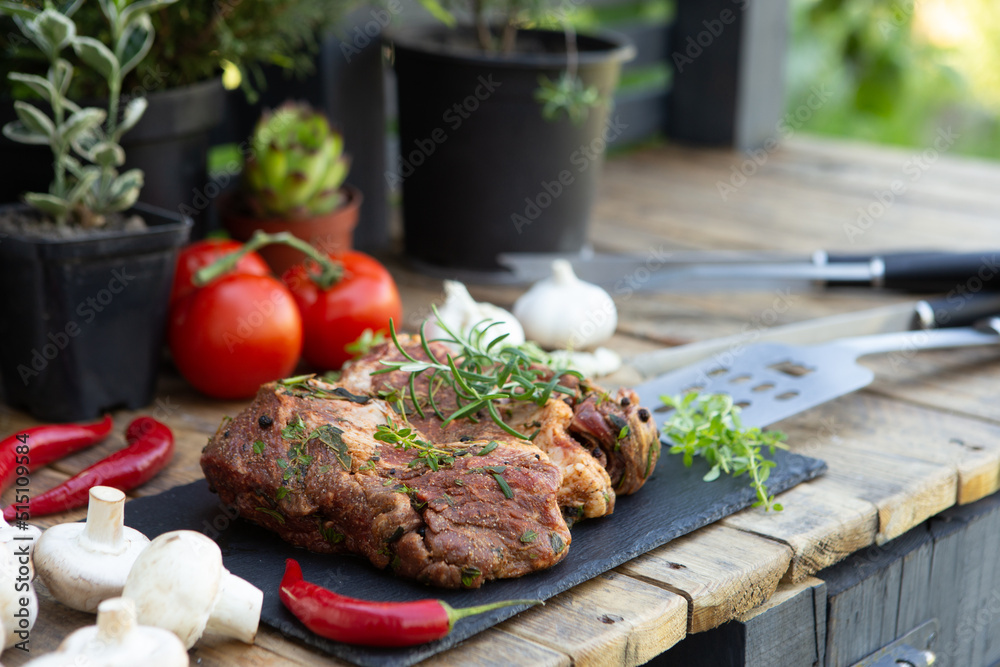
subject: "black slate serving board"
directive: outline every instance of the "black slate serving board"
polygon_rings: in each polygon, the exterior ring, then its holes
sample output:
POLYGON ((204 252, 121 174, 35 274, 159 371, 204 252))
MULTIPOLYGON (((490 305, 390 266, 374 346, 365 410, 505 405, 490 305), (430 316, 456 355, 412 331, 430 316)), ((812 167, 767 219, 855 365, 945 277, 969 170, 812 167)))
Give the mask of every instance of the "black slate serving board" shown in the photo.
MULTIPOLYGON (((152 537, 176 529, 198 530, 218 541, 226 568, 264 590, 262 621, 288 636, 298 638, 337 657, 365 667, 406 667, 437 653, 522 611, 525 607, 509 607, 459 621, 446 639, 407 649, 382 649, 352 646, 333 642, 312 634, 283 608, 277 595, 286 557, 299 560, 306 579, 346 595, 374 600, 409 600, 435 597, 458 608, 514 598, 547 599, 669 541, 749 506, 756 499, 745 478, 722 478, 707 484, 700 479, 709 468, 700 460, 690 469, 684 468, 679 457, 664 455, 650 480, 637 494, 618 498, 613 516, 582 522, 573 528, 569 556, 551 569, 520 578, 488 582, 479 590, 464 591, 436 590, 376 569, 366 560, 352 556, 317 555, 283 543, 266 530, 237 518, 209 491, 205 479, 157 495, 133 500, 126 505, 126 523, 152 537)), ((778 493, 822 473, 826 467, 822 461, 778 450, 768 483, 771 490, 778 493)))

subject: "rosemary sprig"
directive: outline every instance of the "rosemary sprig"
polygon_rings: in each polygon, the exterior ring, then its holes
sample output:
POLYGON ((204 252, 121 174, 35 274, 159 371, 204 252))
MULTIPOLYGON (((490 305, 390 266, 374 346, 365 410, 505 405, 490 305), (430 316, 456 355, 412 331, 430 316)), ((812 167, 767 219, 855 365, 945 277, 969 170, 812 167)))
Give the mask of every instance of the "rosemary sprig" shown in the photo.
POLYGON ((663 432, 673 443, 669 453, 682 453, 684 465, 690 467, 695 456, 703 457, 712 467, 703 479, 707 482, 715 480, 723 473, 737 476, 747 473, 758 499, 753 506, 778 511, 782 509, 781 503, 774 503, 774 495, 767 492, 766 481, 775 463, 764 456, 762 449, 766 447, 772 456, 776 448, 787 449, 783 441, 787 436, 779 431, 762 432, 760 428, 743 428, 739 416, 740 407, 734 405, 731 396, 720 394, 703 396, 694 391, 682 396, 660 396, 663 403, 675 409, 663 428, 663 432))
POLYGON ((398 371, 409 373, 409 398, 418 414, 424 416, 421 402, 416 395, 415 378, 424 372, 430 376, 427 404, 446 424, 461 418, 477 419, 477 414, 483 409, 499 427, 515 437, 530 440, 535 436, 522 433, 505 423, 496 405, 497 400, 530 401, 542 407, 554 393, 573 395, 574 391, 558 383, 563 374, 581 375, 573 371, 557 370, 547 365, 547 359, 535 353, 531 347, 504 344, 507 334, 491 337, 490 330, 497 322, 483 320, 462 334, 452 331, 433 307, 436 322, 445 335, 433 340, 449 344, 457 353, 448 353, 443 360, 434 354, 421 326, 421 344, 427 360, 417 359, 400 343, 394 325, 390 321, 390 335, 395 346, 404 357, 403 361, 382 361, 386 368, 376 371, 372 375, 398 371), (444 385, 451 387, 456 397, 457 409, 445 418, 434 398, 436 392, 444 385))
POLYGON ((436 471, 442 466, 454 464, 454 455, 450 451, 437 447, 418 438, 415 431, 409 427, 401 427, 391 420, 388 424, 379 424, 373 437, 377 440, 391 444, 403 450, 416 450, 416 457, 409 463, 410 467, 414 467, 422 462, 426 464, 431 470, 436 471))

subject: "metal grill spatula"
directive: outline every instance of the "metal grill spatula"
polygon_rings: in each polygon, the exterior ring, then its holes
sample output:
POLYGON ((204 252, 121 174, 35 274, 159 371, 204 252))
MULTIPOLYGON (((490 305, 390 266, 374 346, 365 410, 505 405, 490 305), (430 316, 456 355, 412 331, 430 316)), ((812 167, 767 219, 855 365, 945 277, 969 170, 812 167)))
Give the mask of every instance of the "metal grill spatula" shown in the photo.
MULTIPOLYGON (((991 318, 976 327, 894 333, 846 338, 825 344, 805 346, 771 343, 748 345, 719 353, 704 361, 660 376, 634 388, 643 406, 661 406, 660 395, 677 395, 694 389, 704 394, 727 393, 743 408, 741 418, 744 426, 766 426, 868 385, 874 378, 873 371, 857 363, 858 357, 895 351, 903 364, 916 350, 1000 344, 1000 318, 991 318)), ((654 409, 660 427, 667 415, 654 409)))

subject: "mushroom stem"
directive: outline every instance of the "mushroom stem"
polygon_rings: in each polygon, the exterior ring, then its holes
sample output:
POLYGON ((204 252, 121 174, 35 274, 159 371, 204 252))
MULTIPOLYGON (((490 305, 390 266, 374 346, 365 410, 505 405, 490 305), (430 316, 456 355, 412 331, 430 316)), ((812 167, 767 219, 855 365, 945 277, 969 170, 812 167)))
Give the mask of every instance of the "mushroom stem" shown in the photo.
POLYGON ((116 488, 96 486, 90 489, 88 510, 85 529, 80 539, 82 544, 94 551, 111 554, 118 554, 124 551, 127 546, 124 536, 124 508, 125 494, 116 488))
POLYGON ((97 633, 96 638, 100 641, 110 644, 120 644, 124 638, 130 634, 137 625, 135 606, 132 600, 125 598, 113 598, 103 601, 98 605, 97 624, 97 633))
POLYGON ((217 602, 210 614, 204 632, 234 638, 248 644, 253 644, 257 632, 263 601, 262 591, 246 581, 226 571, 220 583, 220 589, 217 602))
POLYGON ((93 613, 102 600, 120 596, 129 571, 138 556, 148 546, 149 540, 135 529, 124 527, 124 512, 125 494, 111 487, 95 486, 89 490, 90 498, 86 523, 67 523, 54 526, 45 531, 38 541, 34 554, 35 566, 53 597, 71 608, 93 613))

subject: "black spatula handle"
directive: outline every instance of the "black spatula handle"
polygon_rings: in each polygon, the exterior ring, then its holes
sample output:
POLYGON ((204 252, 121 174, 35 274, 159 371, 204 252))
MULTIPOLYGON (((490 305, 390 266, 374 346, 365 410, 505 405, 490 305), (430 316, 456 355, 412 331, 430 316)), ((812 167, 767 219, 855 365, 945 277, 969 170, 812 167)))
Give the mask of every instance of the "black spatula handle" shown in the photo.
POLYGON ((873 285, 899 291, 931 293, 942 292, 951 295, 966 295, 986 291, 1000 291, 1000 251, 989 251, 970 253, 948 253, 925 251, 910 251, 866 256, 862 255, 828 254, 825 260, 830 263, 868 261, 881 268, 881 279, 876 276, 873 285))
POLYGON ((916 319, 913 328, 932 328, 969 326, 985 318, 1000 314, 1000 292, 981 291, 977 293, 955 294, 939 299, 918 302, 916 309, 916 319))

